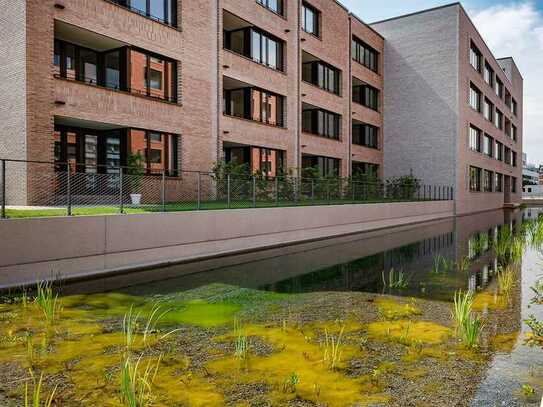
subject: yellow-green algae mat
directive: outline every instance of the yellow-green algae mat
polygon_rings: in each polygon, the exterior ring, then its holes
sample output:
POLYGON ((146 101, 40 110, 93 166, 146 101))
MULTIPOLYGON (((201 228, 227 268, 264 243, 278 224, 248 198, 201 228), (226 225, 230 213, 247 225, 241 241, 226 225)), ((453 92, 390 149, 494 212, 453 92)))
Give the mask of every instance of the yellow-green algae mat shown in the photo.
MULTIPOLYGON (((388 298, 378 300, 376 305, 385 319, 365 325, 351 320, 340 322, 321 322, 295 327, 286 323, 281 326, 249 323, 241 328, 249 343, 248 357, 241 360, 227 351, 212 348, 205 351, 214 358, 201 369, 194 369, 191 361, 181 349, 159 350, 160 333, 153 333, 144 344, 143 335, 136 335, 133 351, 144 355, 142 365, 160 362, 157 376, 153 383, 153 405, 221 406, 225 404, 223 391, 239 384, 267 384, 269 392, 266 396, 275 405, 281 405, 296 397, 332 407, 339 406, 385 404, 391 399, 382 386, 371 374, 351 378, 344 374, 349 361, 355 358, 363 360, 369 356, 358 341, 366 333, 371 339, 407 343, 420 343, 430 346, 442 344, 451 333, 449 328, 428 321, 413 321, 408 318, 422 314, 414 303, 400 304, 388 298), (341 334, 343 338, 337 364, 333 369, 323 356, 325 332, 336 340, 341 334), (273 351, 263 356, 252 354, 250 346, 253 337, 272 345, 273 351), (285 384, 294 374, 297 378, 294 391, 285 391, 285 384)), ((138 297, 114 294, 63 297, 61 317, 51 326, 46 326, 39 310, 34 303, 0 306, 0 313, 5 329, 0 347, 0 362, 15 362, 23 368, 36 368, 47 376, 62 374, 71 385, 61 395, 82 405, 120 406, 119 389, 119 374, 125 339, 120 327, 122 316, 132 309, 144 318, 153 311, 153 302, 138 297), (102 321, 113 321, 114 330, 102 321)), ((194 325, 207 328, 222 326, 234 326, 234 320, 241 307, 237 304, 192 301, 164 303, 173 310, 165 315, 163 321, 167 326, 194 325)), ((236 341, 239 329, 214 338, 216 343, 236 341)), ((9 397, 20 397, 25 389, 21 387, 9 397)), ((382 364, 376 371, 385 371, 390 368, 382 364)), ((412 376, 423 375, 420 371, 412 376)))

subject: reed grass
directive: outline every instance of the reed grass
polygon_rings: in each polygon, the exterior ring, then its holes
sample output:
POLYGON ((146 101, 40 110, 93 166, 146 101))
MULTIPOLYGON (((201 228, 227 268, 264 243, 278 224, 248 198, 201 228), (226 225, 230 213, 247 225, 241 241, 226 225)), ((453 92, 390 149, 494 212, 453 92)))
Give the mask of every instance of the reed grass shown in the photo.
POLYGON ((234 323, 234 332, 236 336, 234 344, 234 354, 235 358, 241 361, 247 360, 249 353, 250 344, 246 333, 239 321, 235 320, 234 323))
POLYGON ((29 395, 29 387, 28 382, 25 383, 25 387, 24 404, 25 407, 51 407, 56 392, 57 386, 53 389, 51 393, 42 401, 43 374, 42 372, 39 379, 37 381, 35 375, 33 371, 29 369, 33 386, 31 393, 29 395))
POLYGON ((156 363, 150 360, 143 370, 140 366, 142 359, 142 355, 135 361, 127 354, 121 367, 120 384, 120 399, 122 404, 127 407, 145 407, 152 404, 153 398, 153 384, 156 378, 162 357, 161 355, 156 363))
POLYGON ((35 303, 42 312, 45 318, 47 324, 53 324, 54 322, 59 316, 61 310, 61 306, 60 302, 58 298, 58 294, 55 294, 53 290, 52 283, 43 281, 37 283, 37 293, 35 299, 35 303))
POLYGON ((472 311, 473 303, 473 297, 472 293, 457 291, 454 296, 454 303, 452 315, 455 322, 455 335, 462 340, 467 347, 474 348, 478 346, 480 336, 482 332, 484 324, 482 320, 478 315, 474 315, 472 311))
POLYGON ((479 343, 479 339, 483 329, 484 323, 481 318, 477 315, 470 314, 464 322, 463 329, 463 339, 465 344, 470 348, 474 348, 478 347, 479 343))
POLYGON ((384 270, 382 273, 382 278, 385 289, 387 287, 393 289, 406 289, 409 285, 409 281, 407 277, 403 271, 397 271, 393 268, 390 268, 388 275, 388 282, 384 270))
POLYGON ((456 268, 457 272, 462 273, 467 273, 469 270, 471 265, 471 261, 469 257, 467 256, 464 257, 456 263, 456 268))
POLYGON ((497 281, 499 293, 505 297, 508 303, 510 302, 512 292, 516 285, 516 274, 514 268, 510 265, 498 269, 497 281))
POLYGON ((341 361, 343 344, 342 341, 345 327, 342 326, 339 333, 337 337, 335 337, 329 333, 325 327, 325 334, 324 355, 323 359, 325 363, 331 370, 335 370, 338 366, 341 361))
POLYGON ((443 263, 443 256, 442 256, 439 254, 433 257, 433 263, 431 271, 434 274, 439 274, 441 271, 441 267, 443 263))

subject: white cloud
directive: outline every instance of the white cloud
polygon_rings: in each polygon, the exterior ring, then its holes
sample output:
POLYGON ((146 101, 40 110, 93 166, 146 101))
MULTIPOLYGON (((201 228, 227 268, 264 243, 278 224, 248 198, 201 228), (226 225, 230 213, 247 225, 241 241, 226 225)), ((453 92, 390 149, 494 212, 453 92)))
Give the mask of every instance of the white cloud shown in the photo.
POLYGON ((543 58, 543 14, 541 10, 537 9, 534 3, 525 1, 514 3, 497 5, 484 9, 470 11, 473 20, 488 45, 497 57, 513 56, 524 78, 524 150, 528 155, 529 161, 538 164, 543 164, 543 80, 542 76, 543 58))

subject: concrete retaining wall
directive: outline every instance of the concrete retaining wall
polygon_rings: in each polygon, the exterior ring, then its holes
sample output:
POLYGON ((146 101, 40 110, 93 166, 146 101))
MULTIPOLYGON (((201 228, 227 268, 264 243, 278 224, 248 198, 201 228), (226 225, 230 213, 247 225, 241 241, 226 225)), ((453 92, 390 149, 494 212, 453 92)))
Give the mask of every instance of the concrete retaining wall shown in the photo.
POLYGON ((435 202, 393 203, 380 204, 231 210, 136 215, 49 218, 31 219, 13 219, 0 222, 0 287, 34 282, 39 278, 60 277, 69 279, 131 269, 199 259, 302 242, 439 219, 453 216, 453 203, 448 201, 435 202))

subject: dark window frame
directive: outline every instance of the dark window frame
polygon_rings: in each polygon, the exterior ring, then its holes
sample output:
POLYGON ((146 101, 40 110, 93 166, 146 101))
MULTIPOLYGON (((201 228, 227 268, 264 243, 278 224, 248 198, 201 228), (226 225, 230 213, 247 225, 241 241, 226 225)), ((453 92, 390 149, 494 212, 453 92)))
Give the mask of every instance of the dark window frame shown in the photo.
POLYGON ((379 139, 380 128, 367 123, 361 123, 359 124, 353 123, 352 136, 352 144, 379 150, 380 146, 379 139), (360 128, 359 132, 355 131, 355 128, 360 128))
POLYGON ((285 2, 288 0, 276 0, 278 5, 278 10, 274 10, 273 7, 270 6, 271 0, 256 0, 256 3, 262 6, 268 10, 280 16, 285 17, 285 10, 286 12, 285 2))
POLYGON ((158 1, 162 1, 164 6, 164 11, 165 17, 163 18, 158 17, 151 14, 151 0, 146 0, 146 10, 142 10, 133 6, 131 3, 131 0, 108 0, 113 3, 152 20, 171 27, 176 28, 178 27, 178 9, 177 0, 155 0, 158 1), (171 4, 171 9, 168 9, 168 4, 171 4))
POLYGON ((285 128, 285 105, 286 97, 258 87, 241 87, 243 88, 227 89, 223 89, 223 101, 224 99, 223 113, 228 116, 241 118, 243 119, 265 124, 271 126, 285 128), (262 111, 262 102, 260 103, 260 120, 255 119, 253 116, 253 91, 260 92, 262 100, 262 95, 265 95, 265 99, 272 97, 276 97, 277 101, 276 124, 271 123, 268 119, 264 122, 262 111), (239 92, 240 90, 243 94, 243 101, 244 107, 242 116, 233 114, 231 108, 232 92, 239 92))
POLYGON ((302 6, 301 14, 302 12, 301 23, 302 27, 301 27, 303 31, 318 38, 322 37, 321 36, 321 13, 318 9, 307 2, 303 1, 302 6), (307 22, 308 21, 306 15, 308 13, 313 13, 313 27, 310 29, 308 29, 307 22))
POLYGON ((379 74, 380 65, 379 61, 380 53, 372 47, 357 37, 353 35, 352 42, 352 59, 374 72, 379 74))
POLYGON ((342 115, 320 108, 313 108, 311 109, 306 109, 302 111, 302 131, 306 133, 321 137, 340 141, 342 136, 342 115), (310 120, 310 128, 305 126, 306 120, 304 120, 304 116, 309 116, 310 120), (321 122, 323 126, 320 126, 321 122))
POLYGON ((302 80, 328 92, 341 96, 342 71, 337 68, 323 61, 319 60, 303 63, 302 66, 302 80), (304 78, 304 71, 303 66, 310 66, 311 78, 304 78), (323 82, 321 86, 319 70, 322 66, 323 74, 323 82), (333 75, 333 83, 330 87, 330 79, 329 75, 330 71, 333 75))
POLYGON ((478 167, 470 166, 469 169, 469 190, 472 192, 481 192, 482 173, 482 169, 478 167))

